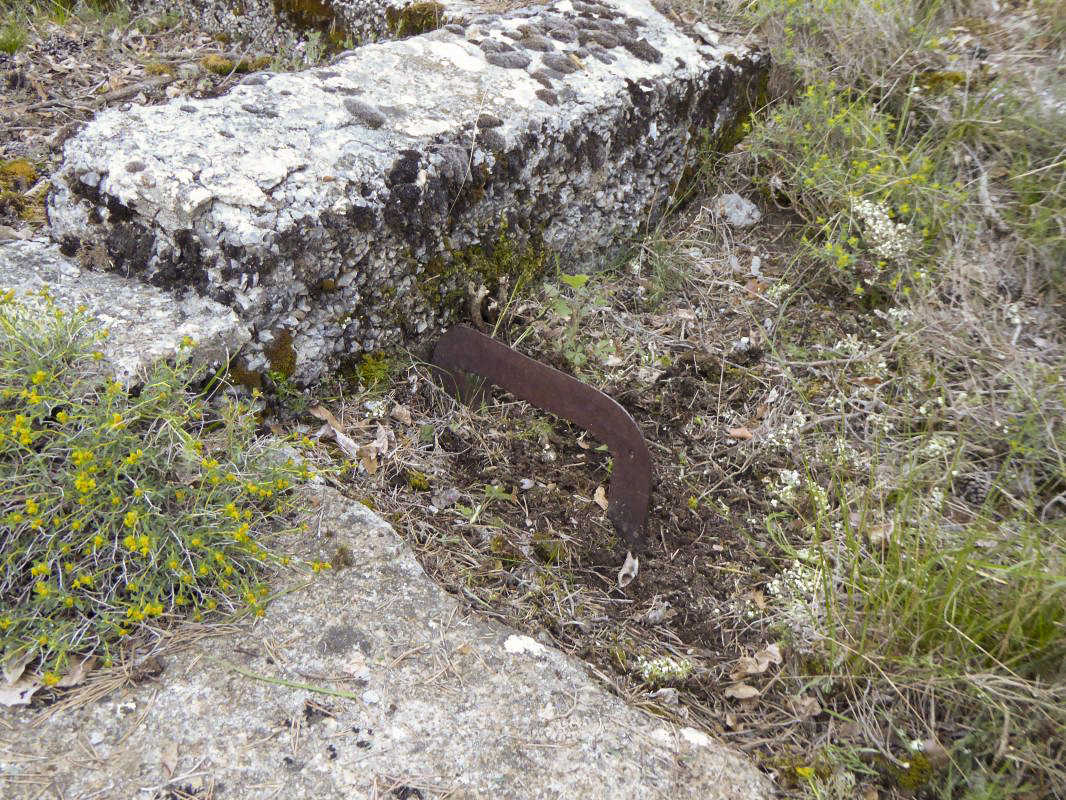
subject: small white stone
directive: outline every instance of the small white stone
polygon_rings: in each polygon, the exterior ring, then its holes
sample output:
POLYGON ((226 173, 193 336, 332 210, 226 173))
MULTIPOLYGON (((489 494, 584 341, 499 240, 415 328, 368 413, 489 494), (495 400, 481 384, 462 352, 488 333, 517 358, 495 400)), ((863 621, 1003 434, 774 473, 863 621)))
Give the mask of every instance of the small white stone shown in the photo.
POLYGON ((504 644, 504 648, 507 652, 516 654, 527 653, 538 656, 546 653, 546 648, 538 642, 528 636, 522 635, 510 635, 506 640, 504 644))
POLYGON ((762 214, 755 204, 738 194, 730 193, 721 196, 716 199, 714 205, 714 210, 717 215, 724 218, 727 223, 735 227, 747 228, 761 221, 762 214))
POLYGON ((712 740, 704 733, 690 727, 683 727, 680 732, 683 738, 691 744, 702 747, 707 747, 712 744, 712 740))

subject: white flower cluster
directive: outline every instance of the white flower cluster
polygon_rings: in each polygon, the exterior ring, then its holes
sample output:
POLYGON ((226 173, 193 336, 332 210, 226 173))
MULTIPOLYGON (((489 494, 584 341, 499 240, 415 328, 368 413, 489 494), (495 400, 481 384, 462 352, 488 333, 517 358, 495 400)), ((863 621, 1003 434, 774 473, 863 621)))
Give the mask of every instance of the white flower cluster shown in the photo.
POLYGON ((885 259, 900 261, 904 259, 912 243, 911 237, 906 224, 893 222, 885 205, 881 203, 875 203, 865 199, 854 202, 854 211, 862 220, 866 229, 866 234, 874 252, 885 259))
POLYGON ((853 333, 847 333, 843 339, 837 341, 832 349, 851 356, 859 355, 865 352, 866 348, 865 344, 853 333))
POLYGON ((946 434, 941 435, 939 434, 931 437, 924 445, 919 452, 922 456, 933 459, 951 454, 955 448, 955 440, 953 436, 946 434))
POLYGON ((772 483, 769 478, 763 480, 768 486, 768 490, 772 496, 770 502, 772 507, 777 508, 780 502, 791 504, 796 498, 796 493, 802 482, 800 474, 796 471, 786 469, 779 472, 777 484, 772 483))
POLYGON ((802 413, 796 412, 768 433, 765 441, 771 446, 782 446, 791 447, 795 445, 795 440, 800 434, 803 427, 807 421, 802 413))
POLYGON ((778 601, 778 605, 793 624, 801 627, 810 623, 816 615, 819 604, 820 578, 817 568, 797 560, 767 584, 767 592, 778 601))
POLYGON ((638 658, 638 668, 644 681, 649 684, 654 685, 683 680, 692 672, 692 664, 686 660, 679 660, 666 656, 650 659, 638 658))

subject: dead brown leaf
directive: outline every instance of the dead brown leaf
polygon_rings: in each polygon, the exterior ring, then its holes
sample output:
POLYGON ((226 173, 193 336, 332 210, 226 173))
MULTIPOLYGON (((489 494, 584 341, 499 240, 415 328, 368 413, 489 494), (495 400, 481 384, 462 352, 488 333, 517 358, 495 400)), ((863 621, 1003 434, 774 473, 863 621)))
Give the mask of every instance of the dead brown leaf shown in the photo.
POLYGON ((36 691, 42 686, 41 682, 28 677, 24 677, 12 683, 0 685, 0 705, 7 706, 28 705, 36 691))
POLYGON ((412 425, 412 419, 410 411, 407 407, 401 404, 396 404, 390 412, 390 417, 405 425, 412 425))
POLYGON ((740 700, 747 700, 760 696, 760 690, 754 687, 744 683, 728 686, 724 691, 724 695, 727 697, 740 700))
POLYGON ((602 486, 598 486, 595 491, 593 498, 593 501, 602 509, 606 511, 608 508, 608 501, 605 490, 602 486))
POLYGON ((177 767, 178 761, 178 744, 172 741, 168 741, 161 747, 161 758, 162 770, 164 779, 169 779, 174 773, 177 767))
POLYGON ((6 660, 3 665, 3 676, 6 683, 11 684, 16 682, 23 674, 26 666, 33 658, 33 654, 27 651, 11 657, 6 660))
POLYGON ((802 695, 793 699, 794 712, 799 719, 810 719, 821 713, 821 705, 817 699, 809 695, 802 695))
POLYGON ((747 427, 740 427, 738 428, 729 428, 726 432, 729 437, 740 440, 749 440, 753 438, 752 432, 747 427))
POLYGON ((344 433, 346 429, 335 417, 328 409, 320 405, 315 405, 308 409, 309 413, 324 422, 337 432, 344 433))
POLYGON ((734 680, 739 680, 749 676, 764 674, 771 665, 780 665, 782 661, 780 650, 777 644, 772 644, 750 656, 742 656, 736 663, 729 676, 734 680))
POLYGON ((56 685, 63 688, 76 686, 82 683, 95 664, 96 660, 95 656, 76 656, 71 658, 70 662, 65 672, 56 685))

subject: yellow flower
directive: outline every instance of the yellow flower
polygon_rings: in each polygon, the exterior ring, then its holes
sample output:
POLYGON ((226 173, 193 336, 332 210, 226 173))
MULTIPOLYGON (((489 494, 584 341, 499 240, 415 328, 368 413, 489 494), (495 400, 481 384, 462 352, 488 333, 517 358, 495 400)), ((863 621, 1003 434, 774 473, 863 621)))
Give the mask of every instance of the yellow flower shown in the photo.
POLYGON ((137 524, 139 515, 136 510, 131 510, 125 514, 124 521, 124 525, 128 528, 134 528, 137 524))
POLYGON ((32 381, 34 385, 39 385, 45 381, 48 377, 47 373, 43 370, 37 370, 32 377, 32 381))

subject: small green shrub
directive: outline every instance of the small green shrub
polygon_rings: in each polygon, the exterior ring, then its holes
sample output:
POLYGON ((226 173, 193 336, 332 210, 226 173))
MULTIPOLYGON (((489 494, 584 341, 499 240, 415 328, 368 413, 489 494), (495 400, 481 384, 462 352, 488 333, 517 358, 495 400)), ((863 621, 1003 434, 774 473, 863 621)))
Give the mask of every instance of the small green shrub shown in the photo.
POLYGON ((99 653, 108 663, 117 642, 185 615, 200 619, 206 612, 243 607, 262 614, 265 568, 284 559, 267 551, 261 542, 288 510, 289 489, 306 468, 269 459, 254 443, 254 415, 240 402, 189 392, 195 374, 186 361, 156 365, 138 391, 128 392, 114 380, 100 378, 98 343, 104 335, 86 313, 65 313, 45 294, 16 299, 12 290, 0 298, 0 544, 0 653, 5 658, 33 656, 46 684, 58 682, 70 654, 99 653))
POLYGON ((843 277, 843 282, 860 294, 872 288, 892 291, 924 277, 923 264, 944 229, 969 197, 955 181, 938 145, 898 138, 898 122, 869 100, 831 82, 811 84, 791 103, 779 106, 765 122, 754 127, 746 143, 760 183, 769 196, 790 207, 808 223, 807 252, 813 259, 843 277))
POLYGON ((583 336, 584 323, 597 305, 604 303, 602 294, 590 286, 590 275, 559 273, 559 285, 546 284, 543 289, 550 311, 567 324, 557 342, 557 348, 576 369, 587 364, 591 356, 595 358, 603 358, 612 348, 612 342, 605 340, 592 341, 583 336))

